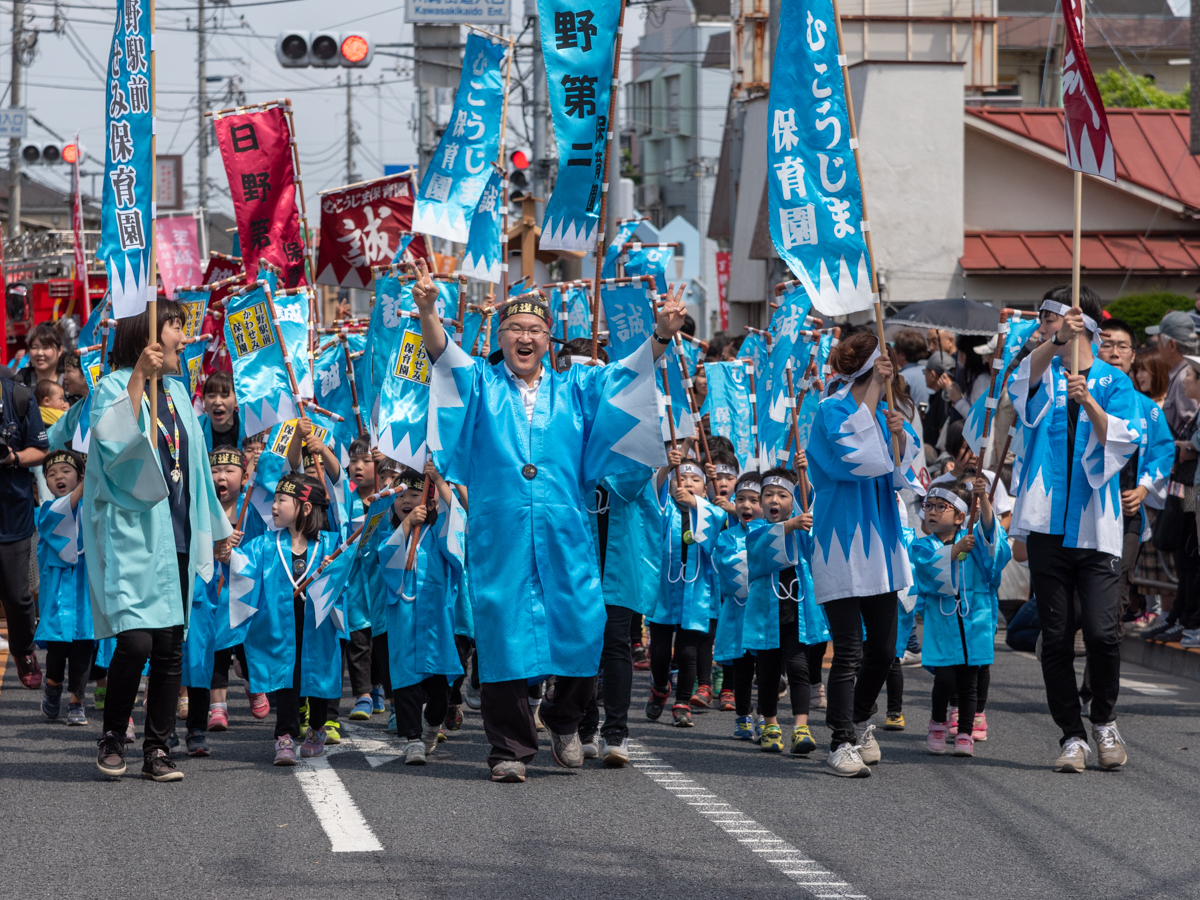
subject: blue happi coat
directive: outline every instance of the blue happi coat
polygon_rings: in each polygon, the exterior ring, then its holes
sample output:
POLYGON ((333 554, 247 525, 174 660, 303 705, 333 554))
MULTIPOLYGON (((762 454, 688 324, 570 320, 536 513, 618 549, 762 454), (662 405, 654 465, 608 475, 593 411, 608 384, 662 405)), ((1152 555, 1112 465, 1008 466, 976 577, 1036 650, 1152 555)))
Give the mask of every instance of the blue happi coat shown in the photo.
MULTIPOLYGON (((207 452, 211 453, 214 449, 214 434, 211 419, 206 413, 202 413, 197 417, 204 437, 207 452)), ((245 435, 241 415, 236 415, 237 425, 236 434, 237 448, 241 448, 245 435)))
POLYGON ((906 487, 923 496, 926 488, 919 479, 917 464, 923 453, 919 439, 909 425, 905 425, 906 444, 898 466, 894 460, 892 443, 884 415, 887 405, 881 401, 874 414, 844 389, 819 402, 807 451, 813 493, 813 550, 811 568, 816 603, 847 597, 876 595, 900 590, 911 584, 911 572, 895 492, 906 487))
POLYGON ((1165 503, 1167 485, 1174 460, 1174 440, 1163 411, 1153 399, 1139 392, 1136 396, 1141 414, 1140 422, 1141 440, 1138 449, 1138 485, 1148 490, 1140 511, 1142 524, 1141 538, 1144 542, 1152 537, 1146 507, 1161 509, 1165 503))
POLYGON ((386 606, 389 672, 393 690, 416 684, 431 675, 446 675, 451 681, 464 672, 455 644, 455 611, 458 598, 459 576, 463 568, 465 551, 464 541, 465 513, 455 497, 449 505, 439 499, 437 522, 422 527, 412 571, 404 570, 411 544, 411 535, 406 540, 401 527, 395 528, 378 550, 379 564, 386 590, 386 606))
MULTIPOLYGON (((295 624, 291 562, 290 532, 285 529, 264 534, 235 549, 231 555, 230 624, 234 630, 248 619, 244 641, 251 692, 266 693, 293 686, 296 657, 295 624)), ((311 588, 306 592, 301 654, 301 695, 331 699, 340 697, 342 692, 342 660, 340 639, 348 636, 345 626, 345 615, 340 599, 327 610, 317 609, 311 588)), ((308 574, 315 573, 322 560, 339 546, 339 534, 323 530, 317 540, 309 542, 306 556, 308 574)))
MULTIPOLYGON (((602 588, 606 605, 626 607, 641 615, 647 615, 653 611, 658 598, 660 574, 660 556, 658 549, 661 532, 661 512, 655 494, 652 469, 646 467, 623 476, 605 478, 601 484, 607 491, 607 543, 602 588)), ((598 506, 596 510, 588 509, 590 525, 599 556, 599 515, 606 511, 599 508, 599 490, 590 501, 598 506)))
POLYGON ((427 439, 436 465, 447 481, 466 486, 470 497, 467 539, 468 579, 482 681, 489 682, 559 675, 585 677, 597 674, 606 617, 595 547, 589 536, 585 499, 602 478, 665 462, 659 427, 650 343, 645 343, 626 359, 602 367, 574 366, 562 374, 544 368, 530 424, 513 375, 502 365, 492 365, 449 342, 432 371, 427 439))
POLYGON ((747 559, 747 534, 766 525, 761 519, 754 519, 746 523, 735 521, 719 535, 713 555, 713 564, 718 575, 721 594, 718 622, 714 638, 714 662, 729 664, 744 655, 743 628, 749 589, 749 569, 747 559))
POLYGON ((72 509, 69 495, 42 504, 37 515, 38 541, 37 554, 39 578, 38 605, 39 619, 35 636, 37 641, 59 641, 92 640, 94 635, 79 517, 81 505, 72 509))
POLYGON ((784 598, 797 599, 797 633, 800 644, 815 644, 829 639, 828 624, 824 613, 815 601, 809 566, 811 550, 811 534, 799 529, 785 535, 783 522, 757 529, 748 534, 746 540, 748 568, 750 580, 743 629, 743 649, 752 651, 778 649, 781 645, 779 603, 784 598), (779 573, 790 566, 795 568, 796 582, 780 585, 779 573))
POLYGON ((990 538, 980 521, 974 525, 975 546, 961 563, 952 550, 952 545, 968 533, 965 525, 959 529, 950 545, 944 544, 940 537, 930 534, 913 541, 912 551, 918 591, 924 604, 924 626, 921 663, 928 667, 990 664, 994 658, 994 641, 998 620, 997 592, 1004 567, 1012 557, 1005 530, 994 520, 990 538))
MULTIPOLYGON (((189 630, 182 649, 183 663, 182 686, 207 689, 211 688, 217 637, 219 631, 217 593, 218 578, 208 585, 198 578, 193 590, 189 630)), ((225 567, 220 563, 215 563, 218 571, 225 567)), ((227 590, 223 587, 221 592, 227 596, 227 590)))
MULTIPOLYGON (((381 620, 378 627, 374 626, 373 606, 377 605, 382 620, 382 601, 373 598, 368 576, 369 564, 362 549, 356 556, 352 566, 345 594, 345 608, 347 616, 347 628, 350 632, 371 628, 373 635, 382 634, 386 629, 381 620)), ((340 498, 341 514, 338 520, 346 522, 346 530, 351 533, 366 522, 366 510, 354 483, 350 479, 343 466, 330 497, 337 503, 340 498)), ((370 556, 373 562, 374 556, 373 552, 370 556)))
POLYGON ((1067 379, 1070 368, 1055 356, 1037 384, 1030 383, 1031 356, 1019 365, 1008 391, 1024 433, 1024 463, 1011 521, 1013 533, 1064 535, 1064 547, 1093 549, 1119 557, 1122 553, 1123 531, 1119 478, 1120 471, 1141 441, 1141 409, 1130 379, 1114 367, 1096 358, 1088 374, 1088 391, 1107 414, 1107 443, 1101 444, 1084 409, 1080 407, 1068 488, 1065 460, 1068 434, 1067 409, 1067 379))
POLYGON ((697 506, 680 509, 669 492, 674 480, 674 475, 660 487, 658 498, 661 514, 659 591, 654 608, 647 616, 648 622, 676 625, 685 630, 708 632, 713 618, 718 618, 720 607, 720 589, 712 558, 726 519, 725 511, 702 497, 696 496, 697 506), (683 538, 685 517, 693 542, 687 545, 685 562, 683 538))

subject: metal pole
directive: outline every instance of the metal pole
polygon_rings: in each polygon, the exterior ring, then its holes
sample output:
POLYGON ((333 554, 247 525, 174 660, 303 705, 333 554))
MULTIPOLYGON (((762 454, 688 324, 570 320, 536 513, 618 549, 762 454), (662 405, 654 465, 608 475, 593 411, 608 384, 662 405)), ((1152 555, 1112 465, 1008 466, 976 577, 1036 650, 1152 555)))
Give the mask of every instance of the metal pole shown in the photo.
MULTIPOLYGON (((549 161, 547 155, 547 127, 550 117, 546 69, 540 41, 540 20, 536 18, 533 32, 535 36, 533 53, 534 61, 533 110, 533 176, 530 187, 534 197, 547 198, 546 191, 549 173, 549 161)), ((535 220, 540 221, 544 207, 543 203, 535 204, 535 220)), ((618 47, 620 38, 618 33, 618 47)))
POLYGON ((354 133, 352 114, 352 103, 351 76, 346 74, 346 108, 347 126, 346 149, 347 183, 355 182, 353 159, 354 133))
MULTIPOLYGON (((206 21, 205 0, 198 0, 198 23, 197 27, 198 49, 198 121, 199 125, 198 142, 198 205, 201 209, 201 221, 202 233, 205 228, 204 213, 208 205, 207 160, 209 152, 208 135, 209 124, 205 115, 208 103, 207 92, 206 45, 206 21)), ((207 238, 206 233, 202 239, 205 246, 204 258, 206 258, 207 238)))
MULTIPOLYGON (((24 4, 23 0, 14 0, 13 9, 11 60, 11 85, 10 108, 19 108, 22 101, 21 93, 22 85, 23 26, 24 4)), ((21 198, 21 161, 20 152, 21 140, 17 138, 10 138, 9 155, 9 223, 8 236, 12 238, 20 234, 21 198)))

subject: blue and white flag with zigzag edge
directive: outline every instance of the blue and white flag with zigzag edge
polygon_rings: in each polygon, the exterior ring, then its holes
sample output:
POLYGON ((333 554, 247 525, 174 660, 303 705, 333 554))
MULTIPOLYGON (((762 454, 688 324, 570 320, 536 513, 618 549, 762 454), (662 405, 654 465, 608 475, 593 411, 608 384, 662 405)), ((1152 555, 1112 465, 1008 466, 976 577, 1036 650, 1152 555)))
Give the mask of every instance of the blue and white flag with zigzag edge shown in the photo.
POLYGON ((624 244, 630 242, 633 236, 642 222, 647 220, 643 218, 638 218, 631 221, 622 222, 617 227, 616 233, 606 252, 601 274, 601 278, 612 278, 617 276, 616 265, 624 244))
POLYGON ((285 366, 283 352, 276 335, 265 283, 261 281, 231 297, 226 301, 225 338, 231 361, 239 412, 246 434, 257 434, 269 430, 277 423, 299 417, 299 412, 285 366))
POLYGON ((354 409, 353 398, 349 383, 347 350, 350 343, 335 339, 314 360, 314 380, 315 398, 319 406, 343 417, 343 422, 333 424, 334 433, 340 444, 347 445, 359 436, 354 409))
POLYGON ((310 312, 310 296, 308 287, 294 291, 273 293, 273 298, 278 315, 280 329, 290 357, 294 374, 299 388, 300 397, 310 399, 314 398, 314 388, 311 369, 308 356, 308 332, 310 312))
POLYGON ((821 334, 815 350, 815 373, 811 379, 804 377, 797 382, 797 395, 804 394, 798 415, 797 426, 800 449, 807 449, 821 397, 821 393, 815 382, 819 379, 823 382, 829 373, 826 371, 829 355, 835 343, 832 330, 824 330, 821 334))
POLYGON ((106 121, 100 240, 96 257, 106 268, 114 318, 121 319, 144 313, 157 288, 149 278, 155 219, 153 137, 155 131, 151 61, 153 46, 152 13, 146 0, 116 0, 116 19, 108 64, 106 96, 106 121))
POLYGON ((450 119, 427 169, 415 202, 411 230, 467 244, 471 219, 492 173, 499 147, 501 118, 504 100, 504 64, 508 42, 499 42, 472 32, 467 38, 460 81, 450 119))
POLYGON ((550 294, 550 300, 555 336, 562 337, 565 323, 566 340, 591 337, 591 313, 587 289, 582 285, 568 285, 553 288, 550 294))
MULTIPOLYGON (((1037 318, 1022 318, 1018 316, 1001 323, 1002 334, 998 334, 998 340, 1004 339, 1002 354, 997 360, 998 366, 993 368, 995 382, 989 394, 981 395, 971 406, 963 424, 963 437, 976 455, 982 455, 985 447, 984 431, 988 409, 998 409, 1000 399, 1015 375, 1015 368, 1010 374, 1009 369, 1026 343, 1038 329, 1040 322, 1037 318)), ((995 439, 995 431, 993 427, 988 438, 995 439)))
POLYGON ((503 176, 494 170, 481 195, 470 224, 470 231, 460 270, 470 278, 498 284, 501 280, 502 255, 501 234, 503 197, 502 192, 503 176))
POLYGON ((668 268, 675 256, 675 248, 634 243, 629 249, 624 267, 625 276, 649 275, 655 278, 656 289, 661 293, 666 292, 668 288, 668 268))
POLYGON ((707 385, 707 394, 700 413, 709 415, 712 434, 728 438, 733 444, 740 468, 745 469, 754 463, 754 438, 752 428, 753 420, 750 405, 749 381, 744 365, 736 361, 705 363, 705 374, 707 385))
MULTIPOLYGON (((428 457, 426 438, 432 363, 428 360, 421 334, 420 319, 404 318, 395 336, 384 381, 380 390, 377 428, 379 449, 387 456, 418 471, 422 470, 428 457)), ((439 282, 439 288, 446 287, 457 293, 457 283, 439 282)))

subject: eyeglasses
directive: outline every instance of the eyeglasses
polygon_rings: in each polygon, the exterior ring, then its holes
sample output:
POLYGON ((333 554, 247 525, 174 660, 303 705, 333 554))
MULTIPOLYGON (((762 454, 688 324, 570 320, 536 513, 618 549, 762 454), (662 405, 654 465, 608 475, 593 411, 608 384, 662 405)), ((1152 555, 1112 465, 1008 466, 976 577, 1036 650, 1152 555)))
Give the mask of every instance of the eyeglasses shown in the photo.
POLYGON ((1128 351, 1132 348, 1132 344, 1128 342, 1115 342, 1106 340, 1101 342, 1101 347, 1105 349, 1119 351, 1128 351))
POLYGON ((526 335, 535 340, 546 337, 551 333, 546 328, 521 328, 517 326, 506 326, 499 329, 500 332, 509 334, 515 337, 526 335))
POLYGON ((950 505, 942 502, 925 502, 922 507, 927 512, 937 513, 939 514, 952 508, 950 505))

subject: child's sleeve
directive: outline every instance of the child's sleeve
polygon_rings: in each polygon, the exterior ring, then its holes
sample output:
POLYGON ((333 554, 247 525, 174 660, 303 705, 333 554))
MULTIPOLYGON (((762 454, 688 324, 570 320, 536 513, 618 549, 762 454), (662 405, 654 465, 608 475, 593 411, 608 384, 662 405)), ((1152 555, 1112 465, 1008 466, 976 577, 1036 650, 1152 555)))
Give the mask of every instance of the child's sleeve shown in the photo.
POLYGON ((910 554, 919 593, 928 596, 934 595, 953 596, 957 594, 953 580, 953 562, 952 545, 945 545, 933 535, 929 535, 913 542, 910 554))
POLYGON ((711 556, 715 552, 717 541, 721 533, 726 520, 726 514, 724 510, 700 496, 696 496, 696 507, 691 512, 693 542, 711 556))
POLYGON ((73 567, 78 560, 78 544, 79 526, 78 511, 71 508, 69 494, 51 501, 44 502, 37 513, 37 526, 40 539, 52 552, 47 554, 39 554, 39 560, 42 564, 63 567, 73 567))
POLYGON ((236 630, 251 618, 260 608, 262 600, 262 584, 265 574, 264 551, 275 539, 275 535, 264 535, 231 550, 229 586, 229 625, 231 630, 236 630))
POLYGON ((799 545, 796 539, 797 531, 786 535, 784 522, 764 525, 747 534, 747 563, 749 575, 751 581, 766 577, 790 567, 799 566, 799 545))
POLYGON ((994 591, 999 587, 1004 568, 1011 559, 1011 549, 1005 531, 994 516, 990 537, 980 520, 974 525, 975 544, 970 556, 994 591))

